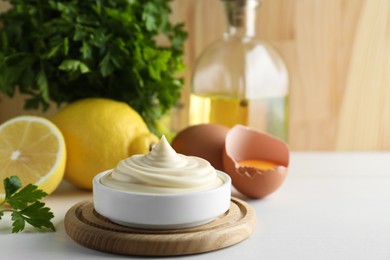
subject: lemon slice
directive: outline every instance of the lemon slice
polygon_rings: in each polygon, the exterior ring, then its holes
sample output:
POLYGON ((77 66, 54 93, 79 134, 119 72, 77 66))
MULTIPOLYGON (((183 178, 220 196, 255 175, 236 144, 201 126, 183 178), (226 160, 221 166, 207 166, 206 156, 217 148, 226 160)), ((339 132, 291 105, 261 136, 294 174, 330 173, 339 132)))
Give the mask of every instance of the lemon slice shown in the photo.
MULTIPOLYGON (((44 118, 35 116, 18 116, 3 123, 0 127, 0 182, 1 182, 7 177, 14 175, 18 176, 24 186, 30 183, 34 184, 49 194, 55 190, 63 178, 65 168, 66 154, 64 139, 59 129, 50 121, 44 118)), ((0 197, 4 197, 4 186, 0 183, 0 197)))

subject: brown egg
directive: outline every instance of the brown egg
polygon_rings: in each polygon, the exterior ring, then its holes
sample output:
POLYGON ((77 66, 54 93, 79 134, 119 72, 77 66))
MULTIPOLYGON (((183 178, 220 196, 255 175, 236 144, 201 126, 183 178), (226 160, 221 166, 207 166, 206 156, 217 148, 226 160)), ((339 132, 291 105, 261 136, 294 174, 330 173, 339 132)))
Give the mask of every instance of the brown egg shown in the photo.
POLYGON ((218 170, 223 171, 223 167, 222 158, 226 135, 230 128, 221 125, 215 124, 201 124, 199 125, 191 126, 185 129, 178 133, 172 141, 172 147, 179 153, 190 156, 196 156, 204 159, 210 162, 211 165, 218 170))
POLYGON ((236 125, 227 133, 225 144, 225 148, 223 154, 223 163, 225 172, 229 174, 232 179, 233 186, 240 192, 248 197, 257 198, 263 198, 278 189, 286 177, 289 163, 289 150, 287 145, 282 141, 269 135, 241 125, 236 125))

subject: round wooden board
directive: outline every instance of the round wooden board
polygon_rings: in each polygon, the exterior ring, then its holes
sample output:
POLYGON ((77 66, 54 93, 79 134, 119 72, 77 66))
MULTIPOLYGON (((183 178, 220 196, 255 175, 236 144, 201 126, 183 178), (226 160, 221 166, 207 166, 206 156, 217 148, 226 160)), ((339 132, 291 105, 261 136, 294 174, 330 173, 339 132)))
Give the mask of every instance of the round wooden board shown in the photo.
POLYGON ((247 238, 254 231, 256 223, 256 216, 252 207, 244 201, 232 197, 230 209, 224 214, 215 220, 207 224, 193 228, 170 230, 155 230, 137 229, 119 225, 112 222, 95 211, 92 202, 88 201, 81 202, 69 209, 65 216, 65 230, 70 237, 81 245, 97 250, 112 253, 128 255, 161 256, 193 254, 211 251, 227 247, 235 244, 247 238))

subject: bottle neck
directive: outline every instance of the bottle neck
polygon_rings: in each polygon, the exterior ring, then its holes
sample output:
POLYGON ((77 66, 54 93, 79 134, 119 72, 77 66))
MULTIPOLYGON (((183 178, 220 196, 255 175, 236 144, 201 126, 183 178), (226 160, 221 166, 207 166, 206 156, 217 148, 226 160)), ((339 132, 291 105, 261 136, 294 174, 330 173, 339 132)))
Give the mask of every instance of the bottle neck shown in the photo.
POLYGON ((258 6, 260 0, 221 0, 224 4, 227 24, 227 29, 225 33, 226 38, 234 37, 247 38, 252 38, 255 34, 256 7, 258 6))

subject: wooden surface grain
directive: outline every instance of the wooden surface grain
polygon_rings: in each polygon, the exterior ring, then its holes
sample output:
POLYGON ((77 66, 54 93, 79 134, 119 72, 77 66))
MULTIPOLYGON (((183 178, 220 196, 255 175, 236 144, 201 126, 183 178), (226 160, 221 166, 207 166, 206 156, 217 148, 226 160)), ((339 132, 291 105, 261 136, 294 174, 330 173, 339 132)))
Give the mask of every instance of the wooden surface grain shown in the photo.
MULTIPOLYGON (((289 132, 289 142, 292 149, 297 150, 385 150, 390 149, 390 106, 387 101, 390 97, 390 1, 386 0, 263 0, 258 12, 257 31, 260 37, 270 42, 279 51, 286 62, 290 75, 289 132)), ((189 83, 192 68, 196 58, 208 44, 220 37, 224 30, 224 15, 220 0, 175 0, 172 4, 173 9, 172 20, 185 22, 189 37, 186 43, 185 56, 187 67, 183 73, 186 83, 181 102, 183 109, 174 112, 176 125, 179 129, 185 127, 187 122, 187 112, 190 88, 189 83)), ((11 115, 22 113, 21 106, 22 98, 10 103, 1 96, 0 103, 0 123, 11 115)))
POLYGON ((138 229, 122 226, 114 223, 109 220, 95 211, 92 202, 87 201, 81 202, 72 207, 66 214, 64 222, 66 232, 75 241, 84 246, 104 252, 129 255, 166 256, 191 254, 207 252, 231 246, 242 241, 250 236, 254 230, 256 225, 256 213, 248 203, 232 197, 230 209, 227 212, 211 222, 200 226, 185 229, 167 230, 156 230, 138 229))

